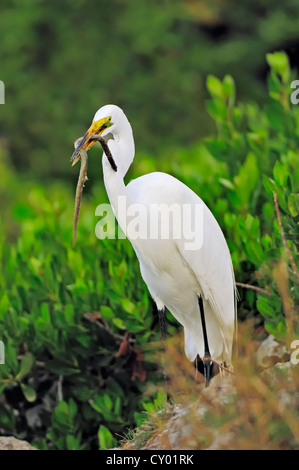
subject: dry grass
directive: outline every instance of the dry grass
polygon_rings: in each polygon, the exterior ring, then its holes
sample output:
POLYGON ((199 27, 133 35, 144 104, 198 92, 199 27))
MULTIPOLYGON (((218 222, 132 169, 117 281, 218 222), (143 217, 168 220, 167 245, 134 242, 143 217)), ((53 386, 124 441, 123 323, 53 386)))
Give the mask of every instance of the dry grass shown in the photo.
POLYGON ((250 323, 239 327, 239 353, 234 365, 234 373, 221 378, 219 374, 213 379, 209 388, 204 390, 203 378, 190 364, 184 354, 182 337, 178 336, 168 342, 165 365, 168 376, 167 392, 171 398, 163 411, 150 415, 146 424, 138 430, 133 441, 128 441, 124 444, 125 448, 184 449, 261 449, 265 450, 282 449, 299 449, 299 365, 293 365, 289 362, 277 364, 266 369, 262 369, 257 362, 257 342, 252 340, 252 329, 250 323))
POLYGON ((164 367, 169 381, 164 386, 170 399, 164 408, 156 413, 149 414, 146 424, 136 431, 134 438, 123 443, 124 448, 131 449, 141 448, 170 450, 175 449, 185 450, 206 449, 251 449, 260 450, 299 449, 299 366, 290 361, 290 346, 299 330, 297 310, 291 299, 289 291, 289 274, 286 261, 284 257, 273 270, 273 277, 281 296, 285 317, 287 333, 284 338, 283 353, 273 354, 261 363, 257 353, 260 343, 255 337, 253 322, 249 321, 238 325, 237 355, 234 359, 234 371, 221 378, 219 373, 213 378, 209 387, 205 390, 203 377, 190 363, 185 356, 182 334, 167 341, 164 367))

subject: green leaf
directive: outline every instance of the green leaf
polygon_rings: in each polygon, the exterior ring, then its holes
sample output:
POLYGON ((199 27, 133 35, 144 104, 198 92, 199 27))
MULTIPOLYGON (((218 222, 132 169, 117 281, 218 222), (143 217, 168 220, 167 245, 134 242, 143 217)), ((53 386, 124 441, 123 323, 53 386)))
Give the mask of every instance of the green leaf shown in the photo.
POLYGON ((220 98, 224 98, 224 95, 223 86, 220 80, 216 77, 212 75, 208 75, 206 85, 207 83, 207 88, 211 95, 220 98))
POLYGON ((123 309, 128 313, 130 314, 134 314, 134 312, 136 309, 136 308, 135 304, 128 299, 126 298, 125 298, 121 301, 123 309))
POLYGON ((101 304, 100 311, 104 318, 108 319, 112 319, 115 315, 115 314, 111 308, 107 306, 101 304))
POLYGON ((275 189, 276 187, 275 182, 270 178, 264 175, 263 176, 263 184, 267 192, 273 196, 273 192, 277 189, 275 189))
POLYGON ((134 420, 138 428, 139 427, 143 424, 143 423, 147 421, 147 416, 145 412, 135 412, 134 415, 134 420))
POLYGON ((108 394, 104 394, 103 398, 104 404, 104 405, 109 411, 112 410, 113 406, 113 404, 112 400, 108 394))
POLYGON ((240 169, 239 173, 235 176, 234 181, 236 194, 238 197, 239 204, 241 208, 248 206, 250 201, 252 197, 253 192, 256 187, 259 175, 259 173, 256 156, 251 152, 249 152, 243 165, 240 169))
POLYGON ((271 318, 275 316, 275 310, 273 307, 273 301, 268 297, 264 295, 258 294, 257 299, 257 307, 260 313, 265 316, 269 318, 271 318))
POLYGON ((297 194, 291 193, 288 199, 288 207, 290 211, 292 216, 295 217, 299 214, 299 194, 297 194))
POLYGON ((235 187, 233 183, 229 180, 225 178, 219 178, 219 182, 225 187, 228 189, 232 189, 231 190, 235 189, 235 187))
POLYGON ((282 164, 281 162, 277 161, 274 167, 273 172, 274 180, 277 184, 279 186, 283 188, 285 187, 287 183, 287 179, 289 175, 289 170, 287 166, 282 164))
POLYGON ((235 127, 238 127, 241 123, 243 116, 243 112, 241 108, 235 106, 232 110, 233 114, 233 120, 235 127))
POLYGON ((208 102, 207 104, 207 108, 212 118, 219 122, 223 122, 226 120, 228 115, 228 111, 226 106, 224 102, 219 99, 215 98, 217 99, 208 102))
POLYGON ((257 241, 260 239, 260 223, 258 218, 256 217, 254 217, 250 214, 248 214, 245 220, 245 230, 250 237, 251 238, 257 241))
POLYGON ((262 247, 259 242, 249 239, 248 239, 245 245, 245 250, 250 261, 255 264, 259 265, 264 261, 265 257, 262 247))
POLYGON ((33 218, 35 215, 35 214, 32 208, 27 204, 23 202, 18 202, 13 208, 13 214, 15 218, 21 222, 22 222, 29 218, 33 218))
POLYGON ((0 299, 0 318, 6 315, 9 307, 10 305, 10 301, 7 292, 3 292, 3 294, 1 298, 0 299))
POLYGON ((71 324, 72 323, 74 322, 74 317, 75 313, 74 312, 74 306, 71 304, 67 304, 65 308, 65 318, 67 322, 71 324))
POLYGON ((282 80, 286 83, 288 81, 290 74, 290 69, 288 57, 284 52, 273 52, 275 53, 270 53, 266 54, 266 58, 268 63, 272 70, 276 72, 277 74, 281 76, 282 80))
POLYGON ((68 413, 69 411, 70 418, 74 418, 76 416, 77 412, 77 406, 75 401, 71 398, 68 403, 68 413))
POLYGON ((16 376, 16 380, 20 380, 29 373, 33 366, 35 361, 34 357, 31 353, 27 353, 22 357, 20 369, 17 375, 16 376))
POLYGON ((47 303, 43 302, 41 306, 41 317, 45 323, 50 323, 50 316, 49 307, 47 303))
POLYGON ((114 405, 114 414, 117 416, 121 416, 121 401, 120 397, 116 397, 114 405))
POLYGON ((275 99, 280 99, 281 94, 282 90, 282 84, 281 82, 275 73, 271 70, 269 75, 268 78, 268 85, 270 93, 270 97, 271 96, 275 99))
POLYGON ((80 446, 80 439, 70 434, 69 433, 66 437, 67 450, 79 450, 80 446))
POLYGON ((123 322, 120 318, 113 318, 112 320, 113 324, 119 328, 120 329, 126 329, 126 328, 123 322))
POLYGON ((235 84, 233 78, 229 75, 225 75, 222 86, 225 97, 229 99, 229 105, 232 106, 234 102, 235 98, 235 84))
POLYGON ((47 364, 48 369, 53 372, 59 375, 70 375, 77 374, 81 371, 78 367, 78 362, 74 356, 69 355, 69 359, 68 359, 64 356, 60 355, 58 351, 57 352, 59 357, 53 359, 48 361, 47 364))
POLYGON ((115 440, 113 437, 113 436, 106 426, 102 425, 101 425, 98 432, 99 448, 102 450, 106 450, 110 448, 114 447, 116 441, 115 440))
POLYGON ((55 419, 59 424, 64 426, 69 427, 69 408, 67 402, 63 400, 61 400, 58 404, 54 410, 54 415, 55 419))
POLYGON ((24 395, 24 396, 28 402, 33 402, 36 400, 37 396, 35 391, 33 387, 30 386, 23 383, 22 382, 21 387, 22 391, 24 395))
POLYGON ((14 432, 15 428, 15 424, 16 418, 14 414, 14 410, 13 408, 9 408, 3 405, 0 405, 0 416, 1 428, 4 429, 11 431, 9 432, 14 432))

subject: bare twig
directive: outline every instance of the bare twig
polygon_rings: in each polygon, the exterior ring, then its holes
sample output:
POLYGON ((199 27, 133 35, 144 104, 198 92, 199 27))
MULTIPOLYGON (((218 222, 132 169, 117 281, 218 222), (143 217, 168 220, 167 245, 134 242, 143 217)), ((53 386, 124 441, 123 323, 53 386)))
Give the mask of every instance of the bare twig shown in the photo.
POLYGON ((223 372, 227 372, 227 373, 232 375, 235 376, 235 374, 232 370, 225 366, 224 366, 218 362, 211 359, 211 363, 212 362, 218 366, 223 372))
MULTIPOLYGON (((94 314, 89 313, 85 313, 84 316, 88 321, 96 325, 99 329, 107 331, 111 337, 113 337, 118 343, 118 341, 122 342, 123 340, 123 336, 117 334, 111 331, 108 324, 101 314, 97 313, 92 313, 94 314)), ((133 342, 133 339, 130 338, 130 341, 133 342)))
POLYGON ((285 314, 287 327, 290 334, 292 334, 293 330, 294 319, 292 303, 289 292, 288 283, 288 269, 286 260, 283 257, 278 263, 273 271, 273 277, 275 281, 280 292, 283 305, 283 309, 285 314))
POLYGON ((253 290, 257 292, 267 296, 269 297, 271 296, 270 292, 266 290, 259 287, 248 284, 241 283, 239 282, 235 282, 236 286, 244 288, 253 290))
POLYGON ((281 218, 278 202, 277 195, 274 191, 273 193, 274 201, 276 210, 280 233, 282 238, 285 249, 289 260, 295 275, 299 280, 299 273, 296 266, 292 255, 288 246, 287 242, 283 228, 281 218))

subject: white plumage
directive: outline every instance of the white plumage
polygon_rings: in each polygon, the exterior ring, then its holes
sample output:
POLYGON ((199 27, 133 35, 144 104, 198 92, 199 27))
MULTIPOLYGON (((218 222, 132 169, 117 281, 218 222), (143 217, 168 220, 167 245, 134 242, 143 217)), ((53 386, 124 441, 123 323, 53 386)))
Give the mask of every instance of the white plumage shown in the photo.
POLYGON ((203 202, 191 189, 175 178, 165 173, 152 173, 139 177, 125 186, 124 178, 134 158, 134 141, 130 123, 121 109, 113 105, 107 105, 97 111, 88 135, 92 135, 94 127, 111 117, 109 126, 98 133, 106 140, 117 166, 117 171, 114 171, 104 153, 102 161, 105 187, 112 207, 120 225, 132 243, 140 263, 141 274, 159 310, 167 308, 184 327, 185 337, 185 353, 192 362, 198 355, 203 358, 205 349, 198 297, 202 296, 209 348, 212 360, 221 363, 231 364, 231 358, 236 312, 234 275, 229 250, 223 234, 214 216, 203 202), (202 205, 203 240, 201 248, 194 250, 187 250, 185 238, 175 239, 171 226, 169 239, 132 239, 128 230, 128 214, 119 208, 119 196, 125 196, 127 207, 133 204, 139 204, 147 210, 140 215, 140 223, 149 224, 151 207, 155 204, 188 206, 202 205))

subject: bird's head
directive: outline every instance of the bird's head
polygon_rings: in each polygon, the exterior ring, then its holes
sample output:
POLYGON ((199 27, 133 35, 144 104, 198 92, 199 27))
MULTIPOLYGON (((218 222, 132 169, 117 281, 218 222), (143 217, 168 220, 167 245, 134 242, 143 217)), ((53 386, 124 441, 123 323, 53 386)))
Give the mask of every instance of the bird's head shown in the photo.
POLYGON ((106 105, 101 108, 96 112, 91 125, 85 134, 83 138, 79 141, 77 146, 71 158, 72 165, 75 165, 80 159, 80 150, 83 149, 87 151, 97 142, 96 137, 100 136, 104 138, 115 130, 116 124, 124 115, 123 111, 118 107, 114 105, 106 105))

